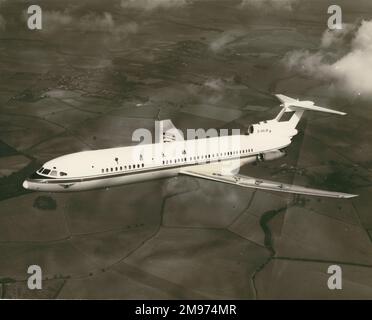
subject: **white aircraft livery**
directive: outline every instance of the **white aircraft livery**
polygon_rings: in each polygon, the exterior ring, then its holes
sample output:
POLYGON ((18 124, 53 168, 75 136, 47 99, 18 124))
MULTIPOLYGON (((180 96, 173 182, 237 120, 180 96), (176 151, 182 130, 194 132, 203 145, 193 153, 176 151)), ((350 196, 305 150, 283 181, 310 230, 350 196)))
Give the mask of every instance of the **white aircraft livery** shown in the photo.
POLYGON ((155 179, 185 175, 244 187, 306 195, 340 198, 351 198, 357 195, 314 189, 255 178, 239 174, 239 168, 248 163, 277 159, 285 155, 284 149, 290 145, 293 137, 298 133, 296 127, 305 110, 310 110, 345 115, 344 113, 314 105, 312 101, 301 101, 282 95, 275 95, 282 103, 282 109, 274 119, 251 125, 244 134, 199 138, 183 140, 180 136, 180 132, 176 129, 170 120, 161 121, 162 127, 168 129, 162 132, 161 141, 149 144, 80 152, 62 156, 49 161, 22 183, 23 187, 30 190, 52 192, 67 192, 97 189, 155 179))

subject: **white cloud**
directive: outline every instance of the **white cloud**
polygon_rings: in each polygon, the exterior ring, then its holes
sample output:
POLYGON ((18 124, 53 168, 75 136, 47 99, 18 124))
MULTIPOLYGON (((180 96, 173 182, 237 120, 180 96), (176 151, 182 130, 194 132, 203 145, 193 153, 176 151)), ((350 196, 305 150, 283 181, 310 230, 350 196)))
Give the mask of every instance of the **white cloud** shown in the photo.
POLYGON ((259 10, 277 10, 292 11, 293 7, 293 5, 299 0, 242 0, 241 5, 241 7, 245 8, 245 7, 258 9, 259 10))
POLYGON ((114 35, 121 38, 121 37, 125 37, 131 34, 134 34, 138 32, 138 24, 135 22, 131 22, 117 26, 114 32, 114 35))
POLYGON ((121 7, 124 8, 132 8, 148 10, 148 11, 153 10, 159 8, 163 8, 180 7, 185 5, 190 1, 184 0, 122 0, 121 3, 121 7))
POLYGON ((47 11, 43 12, 43 30, 49 31, 59 27, 62 26, 67 26, 72 23, 72 16, 70 16, 67 12, 53 11, 47 11))
POLYGON ((212 51, 217 52, 221 51, 222 50, 232 42, 238 38, 239 37, 243 35, 243 31, 238 31, 234 30, 236 31, 228 31, 223 33, 217 38, 212 41, 209 46, 212 51))
POLYGON ((347 46, 351 41, 357 31, 359 27, 359 25, 355 24, 343 24, 341 30, 331 30, 327 29, 324 33, 322 38, 321 45, 322 48, 326 48, 335 47, 340 48, 343 46, 347 46))
POLYGON ((102 15, 98 15, 93 13, 88 14, 82 17, 78 23, 78 28, 83 31, 89 31, 93 32, 95 31, 108 32, 118 37, 124 37, 130 34, 136 33, 138 29, 138 25, 134 22, 130 22, 122 24, 117 24, 114 20, 111 14, 105 11, 102 15))
POLYGON ((321 46, 317 52, 312 53, 308 51, 298 51, 290 52, 284 59, 285 64, 291 69, 297 70, 303 73, 316 78, 333 81, 336 87, 349 93, 361 94, 372 98, 372 21, 362 21, 359 25, 347 25, 343 31, 326 31, 323 35, 321 46))
POLYGON ((106 12, 105 11, 102 15, 98 15, 94 13, 90 13, 86 15, 83 16, 80 20, 78 24, 81 30, 86 31, 108 31, 112 30, 115 26, 115 24, 111 14, 106 12))
POLYGON ((224 84, 223 80, 219 79, 210 79, 206 81, 205 80, 204 86, 210 89, 217 91, 222 91, 224 88, 224 84))
POLYGON ((123 38, 130 34, 136 33, 138 29, 138 25, 134 22, 120 23, 114 20, 112 14, 105 12, 101 14, 91 13, 84 15, 81 17, 75 17, 66 11, 62 12, 58 11, 46 11, 43 15, 43 29, 47 32, 53 32, 59 28, 71 26, 72 29, 84 32, 106 32, 111 34, 117 38, 123 38))

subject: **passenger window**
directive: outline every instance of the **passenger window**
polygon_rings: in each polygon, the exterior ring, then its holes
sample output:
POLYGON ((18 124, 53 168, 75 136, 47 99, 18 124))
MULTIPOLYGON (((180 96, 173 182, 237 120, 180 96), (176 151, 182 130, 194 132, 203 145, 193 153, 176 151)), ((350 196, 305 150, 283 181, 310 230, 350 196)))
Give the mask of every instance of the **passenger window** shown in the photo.
POLYGON ((116 166, 115 171, 118 171, 118 167, 117 168, 116 166))
POLYGON ((111 172, 113 172, 113 168, 111 168, 111 172))
POLYGON ((140 165, 138 163, 137 168, 140 168, 140 165))
POLYGON ((129 169, 131 169, 131 165, 129 165, 129 169))
POLYGON ((121 165, 120 167, 120 171, 124 170, 123 169, 121 165))
POLYGON ((142 167, 144 167, 144 164, 142 162, 142 167))

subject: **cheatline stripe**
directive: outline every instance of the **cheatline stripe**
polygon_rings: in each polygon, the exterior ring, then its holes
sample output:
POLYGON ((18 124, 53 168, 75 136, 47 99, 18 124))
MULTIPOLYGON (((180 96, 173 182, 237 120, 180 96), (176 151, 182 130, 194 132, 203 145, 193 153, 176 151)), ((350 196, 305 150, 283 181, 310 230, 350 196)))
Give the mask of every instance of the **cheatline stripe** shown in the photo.
POLYGON ((173 166, 159 167, 152 168, 141 170, 123 172, 116 174, 112 174, 90 177, 83 178, 67 179, 55 179, 51 178, 46 181, 42 181, 45 179, 28 179, 29 182, 33 182, 49 184, 53 184, 72 183, 89 181, 100 180, 110 178, 114 178, 131 175, 147 173, 158 171, 188 167, 200 165, 221 162, 249 158, 253 156, 258 155, 259 154, 254 154, 248 155, 244 157, 238 157, 221 160, 214 160, 198 163, 189 164, 185 163, 182 165, 173 166))

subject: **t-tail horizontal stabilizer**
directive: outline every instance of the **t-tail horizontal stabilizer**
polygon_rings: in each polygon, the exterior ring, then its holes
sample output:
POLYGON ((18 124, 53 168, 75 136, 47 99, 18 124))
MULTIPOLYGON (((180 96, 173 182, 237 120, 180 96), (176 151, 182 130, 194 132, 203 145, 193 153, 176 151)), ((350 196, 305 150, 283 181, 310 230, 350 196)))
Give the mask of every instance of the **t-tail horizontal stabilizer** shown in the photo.
POLYGON ((289 111, 295 111, 299 109, 316 111, 329 113, 341 115, 346 115, 346 113, 331 109, 327 108, 320 107, 315 105, 313 101, 303 101, 297 100, 281 94, 276 94, 275 96, 282 102, 282 106, 289 111))

